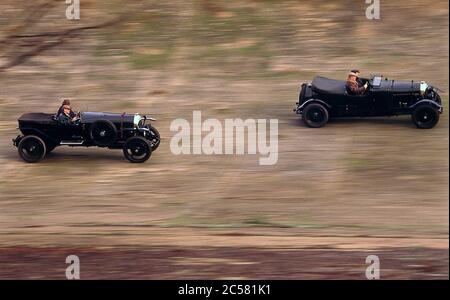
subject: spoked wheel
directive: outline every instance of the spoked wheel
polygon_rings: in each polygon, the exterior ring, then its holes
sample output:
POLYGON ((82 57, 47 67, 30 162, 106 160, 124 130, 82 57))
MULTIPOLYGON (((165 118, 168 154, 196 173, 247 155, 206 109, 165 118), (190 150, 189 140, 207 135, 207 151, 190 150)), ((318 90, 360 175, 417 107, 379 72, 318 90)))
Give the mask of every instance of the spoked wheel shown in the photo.
POLYGON ((46 153, 46 148, 45 143, 42 139, 37 136, 31 135, 22 138, 19 143, 18 148, 19 156, 25 161, 29 163, 34 163, 38 162, 43 159, 46 153))
POLYGON ((412 120, 415 125, 419 128, 424 129, 428 129, 432 128, 438 123, 440 115, 439 114, 438 110, 433 107, 430 105, 421 105, 416 108, 415 109, 412 114, 412 120))
POLYGON ((302 117, 306 125, 313 128, 316 128, 324 126, 328 121, 329 117, 328 110, 322 105, 318 103, 314 103, 307 105, 304 109, 302 113, 302 117))
POLYGON ((148 126, 148 128, 150 132, 150 136, 149 140, 151 144, 152 152, 156 150, 159 147, 160 143, 160 135, 157 129, 152 126, 148 126))
POLYGON ((152 152, 152 148, 150 142, 144 138, 139 136, 131 137, 124 143, 123 150, 124 155, 130 162, 135 163, 142 163, 146 161, 150 158, 152 152))
POLYGON ((117 134, 117 130, 115 125, 111 121, 107 120, 100 120, 93 123, 90 130, 90 136, 96 145, 100 147, 105 147, 109 146, 116 140, 117 134))

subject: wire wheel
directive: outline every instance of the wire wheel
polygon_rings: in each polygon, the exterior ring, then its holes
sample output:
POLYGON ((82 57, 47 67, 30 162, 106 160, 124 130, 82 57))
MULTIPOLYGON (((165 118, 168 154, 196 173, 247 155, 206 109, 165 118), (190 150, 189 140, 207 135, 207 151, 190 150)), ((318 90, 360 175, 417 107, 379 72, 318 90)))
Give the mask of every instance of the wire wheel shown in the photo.
POLYGON ((329 116, 328 111, 324 106, 318 103, 314 103, 307 105, 304 109, 302 113, 303 119, 307 126, 315 128, 321 127, 325 125, 328 121, 329 116))
POLYGON ((141 163, 147 161, 150 157, 152 152, 152 148, 150 142, 144 138, 139 136, 135 136, 128 139, 125 143, 123 149, 124 156, 131 162, 136 163, 141 163))
POLYGON ((46 153, 46 147, 44 141, 40 138, 36 136, 30 135, 31 136, 26 136, 22 138, 18 146, 19 156, 25 161, 29 163, 34 163, 38 162, 43 159, 46 153))
POLYGON ((430 105, 420 105, 413 111, 412 116, 412 120, 415 125, 419 128, 424 129, 428 129, 432 128, 438 123, 439 119, 439 112, 435 108, 430 105))

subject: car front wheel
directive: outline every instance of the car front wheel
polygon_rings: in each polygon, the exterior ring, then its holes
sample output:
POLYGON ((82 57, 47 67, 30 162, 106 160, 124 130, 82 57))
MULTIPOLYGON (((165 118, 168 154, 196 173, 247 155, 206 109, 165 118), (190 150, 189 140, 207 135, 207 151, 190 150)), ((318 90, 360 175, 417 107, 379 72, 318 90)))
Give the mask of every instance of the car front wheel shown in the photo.
POLYGON ((25 161, 29 163, 34 163, 38 162, 43 159, 46 153, 46 147, 45 143, 42 139, 37 136, 31 135, 22 138, 18 144, 18 148, 19 156, 25 161))
POLYGON ((437 109, 430 105, 419 105, 419 106, 415 108, 412 114, 412 120, 415 125, 419 128, 424 129, 428 129, 432 128, 438 123, 440 115, 439 116, 439 112, 437 109))
POLYGON ((324 126, 328 121, 329 117, 329 114, 327 109, 322 105, 318 103, 312 103, 308 105, 303 109, 302 116, 303 120, 308 127, 317 128, 324 126))
POLYGON ((124 155, 130 162, 135 163, 142 163, 146 161, 150 158, 152 152, 152 148, 150 142, 144 138, 139 136, 134 136, 127 139, 123 147, 123 151, 124 155))

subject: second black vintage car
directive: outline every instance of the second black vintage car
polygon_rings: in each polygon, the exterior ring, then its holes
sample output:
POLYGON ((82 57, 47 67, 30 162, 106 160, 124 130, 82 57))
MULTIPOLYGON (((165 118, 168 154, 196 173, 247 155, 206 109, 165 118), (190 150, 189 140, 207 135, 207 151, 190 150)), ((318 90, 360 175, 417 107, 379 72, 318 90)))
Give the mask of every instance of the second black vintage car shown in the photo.
POLYGON ((65 145, 70 146, 95 146, 113 149, 122 149, 125 157, 131 162, 136 163, 144 162, 149 159, 153 151, 157 149, 160 143, 160 133, 148 122, 156 119, 138 114, 129 114, 94 112, 83 112, 79 114, 79 119, 71 124, 67 125, 59 122, 54 114, 38 113, 28 113, 23 115, 18 119, 19 129, 22 134, 13 139, 13 143, 18 149, 20 157, 25 161, 30 163, 34 163, 43 159, 45 155, 59 146, 65 145))
POLYGON ((438 93, 438 89, 423 82, 389 80, 380 76, 374 76, 369 79, 365 79, 368 83, 368 90, 362 95, 351 95, 347 90, 345 81, 329 79, 324 77, 315 77, 311 84, 304 83, 301 87, 298 104, 294 110, 297 114, 301 114, 306 125, 315 128, 324 126, 331 117, 359 117, 384 116, 411 115, 413 123, 419 128, 432 128, 438 123, 440 115, 443 111, 441 99, 438 93))

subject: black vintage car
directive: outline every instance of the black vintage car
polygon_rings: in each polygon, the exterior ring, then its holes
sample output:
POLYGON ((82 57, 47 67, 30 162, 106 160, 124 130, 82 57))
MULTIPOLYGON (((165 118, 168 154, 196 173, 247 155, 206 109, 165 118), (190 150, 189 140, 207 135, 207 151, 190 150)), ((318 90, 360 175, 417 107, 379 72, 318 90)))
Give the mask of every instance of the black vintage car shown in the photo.
POLYGON ((71 146, 83 146, 87 147, 94 146, 102 147, 112 149, 123 149, 124 156, 131 162, 136 163, 144 162, 149 159, 153 151, 157 149, 160 143, 160 133, 148 122, 156 119, 138 114, 129 114, 94 112, 83 112, 79 114, 79 119, 71 124, 61 124, 54 114, 38 113, 28 113, 23 115, 18 119, 19 129, 22 134, 13 139, 13 143, 18 149, 20 157, 25 161, 30 163, 34 163, 43 159, 47 153, 53 151, 56 147, 64 145, 71 146))
POLYGON ((438 89, 423 82, 389 80, 380 76, 373 76, 369 79, 361 79, 369 84, 366 92, 362 95, 351 95, 347 89, 345 81, 329 79, 324 77, 315 77, 311 84, 302 84, 298 102, 294 110, 297 114, 301 114, 306 125, 315 128, 324 126, 331 117, 358 117, 411 115, 413 123, 419 128, 432 128, 438 123, 440 115, 444 110, 438 93, 438 89))

